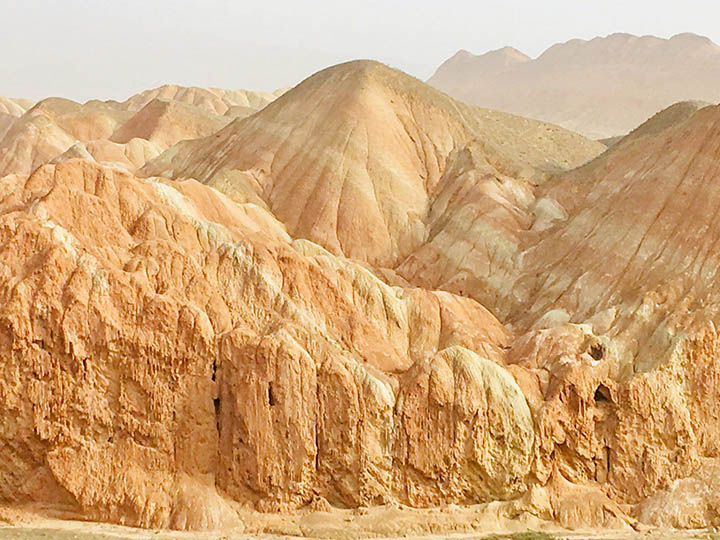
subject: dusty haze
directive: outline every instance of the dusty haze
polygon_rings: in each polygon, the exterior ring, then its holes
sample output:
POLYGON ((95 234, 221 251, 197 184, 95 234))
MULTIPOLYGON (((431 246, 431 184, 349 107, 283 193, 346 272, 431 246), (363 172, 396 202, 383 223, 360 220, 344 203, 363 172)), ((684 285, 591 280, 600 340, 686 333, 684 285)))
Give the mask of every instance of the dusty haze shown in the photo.
POLYGON ((598 37, 591 40, 573 40, 552 46, 535 60, 514 48, 508 47, 476 56, 461 50, 440 66, 428 83, 467 103, 513 113, 553 123, 595 139, 610 138, 625 134, 657 112, 681 101, 694 100, 709 103, 720 102, 720 46, 706 37, 688 33, 678 34, 669 39, 617 33, 604 37, 598 37))
POLYGON ((616 0, 591 5, 564 0, 531 3, 519 1, 447 1, 442 3, 426 0, 367 1, 361 4, 328 0, 260 2, 133 0, 118 2, 75 0, 63 2, 40 0, 32 2, 4 2, 0 46, 4 52, 1 94, 34 99, 57 95, 83 101, 91 98, 124 99, 139 91, 168 83, 226 88, 248 88, 272 91, 279 87, 291 86, 322 68, 354 58, 378 59, 424 80, 446 59, 462 48, 478 54, 510 44, 534 58, 553 44, 575 38, 588 38, 618 32, 669 37, 679 32, 694 32, 720 42, 717 24, 720 7, 708 0, 689 0, 679 10, 676 3, 644 0, 629 3, 616 0))

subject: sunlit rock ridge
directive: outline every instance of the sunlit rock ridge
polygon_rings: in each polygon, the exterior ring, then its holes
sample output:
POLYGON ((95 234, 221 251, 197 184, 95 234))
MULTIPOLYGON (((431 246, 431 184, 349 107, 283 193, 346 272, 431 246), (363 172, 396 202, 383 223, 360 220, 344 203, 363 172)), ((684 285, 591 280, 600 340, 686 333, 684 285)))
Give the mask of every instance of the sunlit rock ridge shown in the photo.
MULTIPOLYGON (((240 525, 247 510, 284 513, 306 508, 358 508, 399 504, 417 508, 484 504, 500 517, 528 516, 567 527, 708 526, 720 524, 720 508, 710 494, 718 485, 720 364, 718 280, 720 107, 683 102, 650 118, 611 147, 551 124, 464 104, 409 76, 373 61, 355 61, 322 70, 281 96, 171 87, 149 91, 125 102, 7 101, 10 128, 0 142, 0 392, 0 504, 33 506, 56 515, 154 528, 209 530, 240 525)), ((514 50, 487 64, 504 67, 528 61, 514 50)))

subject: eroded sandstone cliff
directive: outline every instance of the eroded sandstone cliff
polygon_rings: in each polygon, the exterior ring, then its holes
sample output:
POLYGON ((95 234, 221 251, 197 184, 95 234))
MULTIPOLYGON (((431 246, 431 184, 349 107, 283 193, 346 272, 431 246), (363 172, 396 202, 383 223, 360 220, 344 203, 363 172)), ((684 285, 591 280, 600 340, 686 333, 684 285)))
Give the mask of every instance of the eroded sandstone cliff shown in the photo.
MULTIPOLYGON (((172 146, 144 168, 142 179, 126 168, 101 166, 77 144, 52 163, 0 179, 0 485, 0 502, 37 505, 73 516, 150 527, 210 529, 239 523, 242 508, 273 512, 330 505, 347 508, 399 503, 415 507, 492 502, 499 516, 531 515, 567 526, 629 526, 638 522, 685 527, 720 524, 720 505, 709 495, 717 485, 720 376, 715 243, 720 108, 682 105, 659 116, 610 149, 554 126, 462 105, 408 77, 374 62, 344 64, 317 74, 252 117, 236 120, 212 135, 172 146)), ((181 105, 148 100, 135 106, 134 124, 149 137, 205 93, 189 92, 181 105)), ((77 107, 56 101, 49 110, 69 128, 77 107)), ((192 112, 200 130, 212 125, 205 113, 192 112)))
MULTIPOLYGON (((499 468, 491 485, 481 490, 486 498, 518 489, 503 485, 503 475, 510 475, 518 486, 527 480, 533 440, 529 412, 515 381, 501 366, 502 350, 510 336, 488 311, 474 301, 444 293, 389 287, 357 263, 336 257, 306 241, 292 241, 280 223, 256 205, 238 205, 200 183, 137 179, 126 173, 78 160, 41 168, 28 179, 8 178, 2 182, 2 378, 3 454, 7 459, 0 484, 3 499, 70 505, 89 517, 148 526, 200 527, 219 524, 226 514, 215 486, 234 499, 274 510, 304 504, 319 496, 353 505, 392 500, 438 500, 437 485, 412 478, 417 452, 414 438, 432 434, 413 427, 420 420, 412 403, 426 386, 428 373, 443 370, 439 419, 429 410, 427 422, 442 422, 452 441, 442 452, 461 453, 463 463, 499 468), (488 441, 518 437, 518 448, 505 465, 492 462, 480 440, 464 451, 465 442, 485 431, 488 441), (490 417, 503 419, 506 431, 488 432, 490 417), (526 409, 495 408, 509 397, 526 409), (407 451, 398 450, 403 431, 407 451)), ((454 467, 442 454, 428 463, 424 452, 420 452, 425 467, 454 467)), ((457 500, 473 498, 458 488, 457 500)), ((462 476, 442 481, 451 486, 462 476)))

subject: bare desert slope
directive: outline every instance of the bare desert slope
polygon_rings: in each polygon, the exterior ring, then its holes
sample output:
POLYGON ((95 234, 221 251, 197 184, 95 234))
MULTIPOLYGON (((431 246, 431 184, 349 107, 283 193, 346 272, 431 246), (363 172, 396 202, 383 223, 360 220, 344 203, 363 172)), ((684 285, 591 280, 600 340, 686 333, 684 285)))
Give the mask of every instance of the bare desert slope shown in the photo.
POLYGON ((623 135, 660 110, 680 101, 699 100, 717 103, 720 99, 720 47, 707 38, 691 34, 679 34, 670 39, 624 34, 614 34, 586 41, 578 39, 552 46, 537 58, 533 59, 509 47, 477 56, 462 50, 441 65, 428 82, 459 100, 481 106, 510 112, 554 123, 596 139, 623 135))
POLYGON ((121 108, 131 111, 138 111, 147 105, 151 100, 158 99, 194 106, 209 113, 224 115, 233 107, 245 107, 259 110, 271 102, 285 91, 280 89, 274 93, 246 90, 229 90, 214 88, 184 87, 175 85, 165 85, 158 88, 145 91, 133 96, 121 104, 121 108))
MULTIPOLYGON (((233 120, 217 132, 173 145, 143 167, 103 166, 78 142, 53 163, 19 169, 0 182, 0 503, 70 517, 140 526, 199 530, 241 526, 250 513, 340 508, 361 514, 370 506, 426 508, 449 505, 484 505, 469 514, 501 520, 550 521, 564 527, 720 526, 719 475, 720 340, 716 272, 720 107, 681 104, 657 115, 610 149, 557 126, 464 105, 413 78, 372 61, 345 63, 317 73, 252 116, 233 120)), ((149 145, 158 132, 173 134, 191 117, 204 129, 208 111, 152 94, 131 112, 113 103, 81 105, 104 119, 98 125, 135 125, 149 145)), ((87 132, 75 105, 57 101, 20 116, 20 125, 39 119, 53 126, 47 139, 35 129, 31 157, 87 132)), ((132 141, 119 127, 111 137, 132 141)))
POLYGON ((556 126, 462 104, 408 76, 376 62, 360 61, 336 66, 314 75, 251 118, 239 119, 212 136, 176 145, 144 168, 145 174, 195 178, 219 189, 239 201, 261 199, 288 228, 291 234, 318 242, 330 251, 391 268, 428 240, 434 216, 430 210, 435 200, 461 188, 455 183, 470 161, 486 175, 506 177, 511 186, 497 189, 508 198, 522 197, 532 182, 539 182, 548 174, 578 166, 600 153, 605 147, 556 126))
POLYGON ((93 100, 83 104, 61 98, 49 98, 34 104, 24 100, 13 100, 0 96, 0 177, 12 174, 28 175, 41 165, 54 161, 80 157, 93 160, 105 165, 117 166, 133 172, 174 144, 182 140, 206 136, 220 129, 236 118, 241 118, 253 114, 275 99, 276 95, 264 92, 240 90, 225 90, 167 85, 162 87, 142 92, 123 102, 93 100))

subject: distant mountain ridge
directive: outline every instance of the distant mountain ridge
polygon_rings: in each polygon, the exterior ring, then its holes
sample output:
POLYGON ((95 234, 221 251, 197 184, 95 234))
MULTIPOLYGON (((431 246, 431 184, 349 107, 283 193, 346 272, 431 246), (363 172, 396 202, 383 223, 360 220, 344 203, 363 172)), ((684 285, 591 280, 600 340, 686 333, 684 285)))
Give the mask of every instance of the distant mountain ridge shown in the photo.
POLYGON ((471 104, 514 113, 554 123, 594 138, 603 138, 625 134, 659 111, 679 101, 698 100, 714 103, 720 102, 720 47, 708 38, 688 33, 679 34, 669 39, 619 33, 588 40, 576 39, 553 45, 534 60, 511 46, 478 55, 461 50, 439 67, 428 83, 458 99, 471 104))

